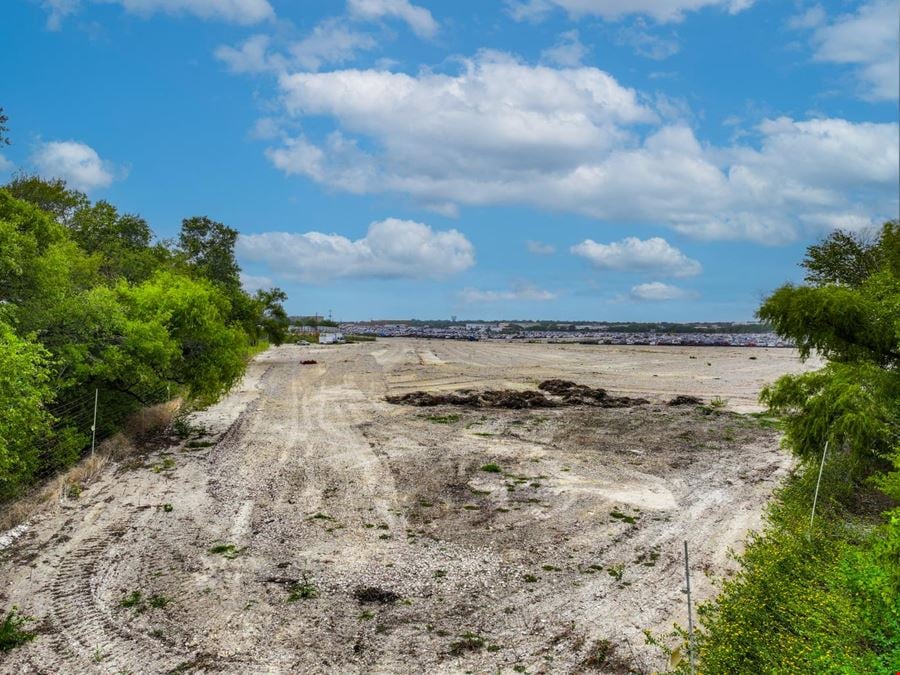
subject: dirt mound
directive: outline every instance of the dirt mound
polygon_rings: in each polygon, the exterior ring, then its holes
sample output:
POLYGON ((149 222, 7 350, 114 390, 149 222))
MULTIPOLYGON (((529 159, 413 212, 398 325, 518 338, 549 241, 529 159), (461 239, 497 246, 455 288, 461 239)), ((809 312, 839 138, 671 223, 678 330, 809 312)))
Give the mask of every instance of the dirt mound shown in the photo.
POLYGON ((611 396, 607 391, 601 388, 593 388, 570 381, 557 379, 551 379, 541 383, 538 388, 554 395, 562 397, 564 403, 568 405, 590 405, 608 408, 623 407, 628 407, 636 405, 644 405, 650 402, 646 399, 641 398, 619 397, 611 396))
POLYGON ((426 407, 441 405, 453 405, 478 408, 522 409, 585 405, 608 408, 626 407, 648 404, 648 399, 610 396, 604 389, 596 389, 565 380, 554 379, 542 382, 539 386, 540 391, 494 390, 477 391, 471 390, 461 390, 449 393, 433 393, 418 391, 396 396, 389 396, 385 399, 390 403, 426 407))
POLYGON ((695 396, 687 395, 678 395, 669 401, 667 405, 671 406, 694 405, 703 405, 703 400, 695 396))
POLYGON ((441 405, 453 405, 477 408, 494 408, 517 409, 557 407, 561 403, 549 398, 539 392, 531 391, 497 390, 474 391, 470 390, 459 390, 461 391, 445 394, 434 394, 422 391, 418 391, 396 396, 388 396, 386 400, 390 403, 426 407, 441 405))

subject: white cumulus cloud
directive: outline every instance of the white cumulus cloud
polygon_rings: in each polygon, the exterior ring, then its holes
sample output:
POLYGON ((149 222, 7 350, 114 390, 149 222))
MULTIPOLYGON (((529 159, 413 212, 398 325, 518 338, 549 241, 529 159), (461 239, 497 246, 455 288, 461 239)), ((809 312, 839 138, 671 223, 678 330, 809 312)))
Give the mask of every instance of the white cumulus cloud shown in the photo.
POLYGON ((360 194, 402 193, 423 205, 438 205, 449 214, 461 205, 525 205, 584 214, 600 220, 662 224, 696 237, 715 239, 750 239, 769 244, 789 242, 808 229, 817 235, 838 221, 875 223, 898 212, 898 124, 853 122, 841 119, 768 119, 734 145, 718 146, 702 142, 669 108, 625 86, 598 68, 528 65, 506 54, 484 51, 462 63, 458 74, 423 71, 415 75, 379 70, 341 70, 284 74, 278 79, 286 118, 327 117, 338 129, 323 138, 304 136, 286 139, 266 151, 270 160, 283 171, 307 177, 319 183, 360 194))
POLYGON ((39 146, 31 156, 31 160, 41 175, 50 178, 63 178, 71 187, 88 192, 95 189, 107 187, 122 174, 109 162, 102 159, 94 149, 85 143, 70 140, 45 142, 39 146))
POLYGON ((91 2, 121 5, 127 12, 143 16, 148 16, 159 13, 174 15, 189 15, 208 20, 217 20, 244 25, 250 25, 275 18, 275 13, 268 0, 43 0, 42 4, 48 12, 48 27, 53 30, 58 30, 66 16, 76 13, 84 3, 91 2))
POLYGON ((421 37, 428 38, 432 37, 439 31, 439 25, 429 10, 413 4, 408 0, 348 0, 348 9, 351 15, 357 18, 368 20, 378 20, 384 18, 396 18, 405 22, 415 34, 421 37))
POLYGON ((697 261, 690 258, 662 238, 656 237, 644 240, 634 237, 627 237, 621 241, 604 244, 588 239, 571 248, 571 252, 586 259, 597 269, 634 272, 651 272, 655 275, 678 277, 695 276, 701 272, 703 266, 697 261))
POLYGON ((15 165, 12 161, 0 154, 0 172, 7 173, 12 172, 15 167, 15 165))
POLYGON ((660 282, 651 282, 633 286, 630 294, 633 299, 641 301, 664 301, 689 299, 697 297, 695 293, 670 285, 660 282))
POLYGON ((650 17, 659 22, 673 22, 682 20, 686 13, 710 7, 718 8, 735 14, 751 6, 755 0, 508 0, 507 4, 513 17, 519 20, 539 20, 555 8, 561 8, 574 18, 586 16, 598 16, 606 20, 617 20, 629 15, 641 15, 650 17))
POLYGON ((900 94, 900 47, 897 30, 900 19, 900 5, 894 0, 874 0, 862 4, 855 13, 840 15, 829 23, 821 9, 814 8, 792 22, 793 27, 813 29, 812 40, 815 50, 814 57, 817 61, 855 66, 861 85, 860 89, 863 97, 874 100, 896 100, 900 94))
POLYGON ((508 301, 536 301, 543 302, 557 299, 557 294, 547 290, 543 290, 527 284, 520 284, 509 290, 482 290, 469 287, 459 292, 458 297, 461 302, 468 304, 501 302, 508 301))
POLYGON ((442 279, 467 270, 475 264, 474 247, 464 235, 456 230, 436 231, 424 224, 412 221, 391 218, 371 224, 365 237, 354 241, 342 235, 317 232, 299 233, 276 232, 241 236, 236 247, 240 260, 264 264, 276 277, 301 282, 318 283, 342 278, 419 279, 442 279))

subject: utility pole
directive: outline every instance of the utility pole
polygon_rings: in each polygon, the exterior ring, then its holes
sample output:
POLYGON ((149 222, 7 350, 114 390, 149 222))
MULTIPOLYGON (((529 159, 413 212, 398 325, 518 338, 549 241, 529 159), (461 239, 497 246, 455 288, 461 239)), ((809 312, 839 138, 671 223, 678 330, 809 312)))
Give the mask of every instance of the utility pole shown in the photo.
POLYGON ((691 675, 693 675, 695 671, 694 641, 691 598, 690 575, 689 569, 688 546, 687 540, 684 540, 684 556, 687 600, 688 608, 688 633, 689 637, 688 646, 690 669, 691 675))
POLYGON ((95 389, 95 402, 93 416, 93 423, 91 428, 92 434, 92 443, 91 456, 93 456, 95 452, 96 434, 96 427, 98 404, 99 389, 95 389))

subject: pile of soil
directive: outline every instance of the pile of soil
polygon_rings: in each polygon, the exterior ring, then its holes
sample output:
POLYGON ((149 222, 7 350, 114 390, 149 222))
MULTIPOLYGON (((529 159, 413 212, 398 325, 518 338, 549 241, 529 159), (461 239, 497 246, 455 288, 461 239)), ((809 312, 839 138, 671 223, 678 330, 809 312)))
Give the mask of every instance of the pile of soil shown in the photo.
POLYGON ((645 405, 650 403, 647 399, 641 398, 619 397, 612 396, 605 390, 601 388, 593 388, 570 381, 557 379, 551 379, 541 383, 538 388, 551 394, 561 397, 565 405, 587 405, 607 408, 628 407, 639 405, 645 405))
POLYGON ((696 406, 703 405, 703 400, 695 396, 687 395, 679 395, 668 401, 668 406, 698 405, 696 406))
POLYGON ((460 390, 456 392, 443 394, 418 391, 396 396, 389 396, 385 399, 390 403, 409 405, 420 407, 431 407, 441 405, 453 405, 476 408, 494 408, 517 409, 558 407, 561 403, 535 391, 495 390, 476 391, 472 390, 460 390))
POLYGON ((542 382, 538 388, 542 391, 492 390, 477 391, 473 390, 463 390, 447 393, 433 393, 418 391, 396 396, 389 396, 385 399, 390 403, 426 407, 441 405, 453 405, 476 408, 493 408, 516 409, 541 408, 584 405, 607 408, 626 407, 649 404, 648 399, 612 396, 602 389, 596 389, 569 381, 553 379, 542 382))

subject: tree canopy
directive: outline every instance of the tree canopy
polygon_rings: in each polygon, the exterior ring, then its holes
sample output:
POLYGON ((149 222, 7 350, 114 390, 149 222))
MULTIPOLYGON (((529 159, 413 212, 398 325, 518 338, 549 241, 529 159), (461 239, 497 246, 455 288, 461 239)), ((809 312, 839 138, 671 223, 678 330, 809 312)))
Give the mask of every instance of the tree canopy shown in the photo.
POLYGON ((766 300, 759 311, 759 317, 771 323, 780 335, 794 340, 805 359, 815 350, 830 362, 823 370, 799 376, 786 376, 764 391, 763 400, 786 417, 789 445, 802 457, 817 456, 828 439, 834 448, 851 453, 864 465, 885 458, 896 446, 900 424, 900 265, 900 223, 893 221, 885 224, 878 236, 870 239, 843 232, 834 232, 822 244, 811 247, 803 266, 809 271, 807 286, 783 285, 766 300))
POLYGON ((278 344, 285 339, 288 321, 282 305, 287 296, 279 288, 249 294, 242 290, 234 249, 238 232, 206 217, 186 218, 176 244, 157 241, 148 223, 138 215, 124 214, 108 201, 91 202, 84 194, 68 188, 65 183, 22 174, 0 190, 0 405, 0 492, 0 501, 13 495, 38 476, 74 461, 86 441, 85 424, 97 388, 103 408, 102 431, 110 432, 137 407, 158 402, 171 390, 203 405, 226 392, 243 374, 249 345, 265 340, 278 344))
MULTIPOLYGON (((807 271, 806 285, 784 285, 767 298, 758 312, 781 336, 795 341, 804 359, 816 352, 828 361, 817 371, 783 377, 763 391, 762 399, 783 425, 785 445, 801 459, 767 512, 765 532, 752 534, 737 573, 723 582, 721 595, 699 608, 702 627, 698 635, 700 671, 706 673, 859 673, 894 672, 900 658, 900 350, 900 226, 893 220, 876 233, 858 234, 837 231, 809 250, 803 264, 807 271), (811 517, 815 495, 818 499, 815 518, 811 517)), ((684 662, 675 669, 687 673, 684 662)))

